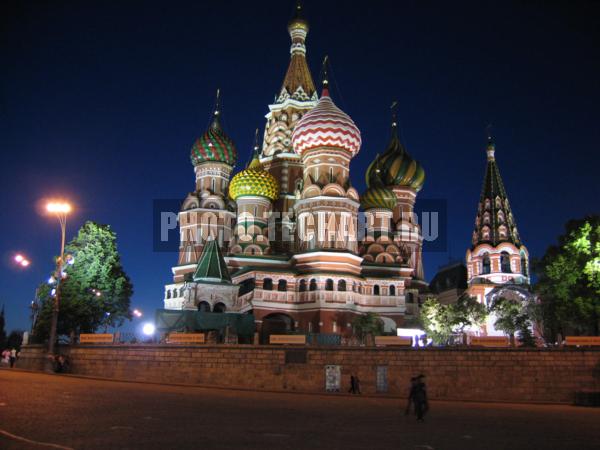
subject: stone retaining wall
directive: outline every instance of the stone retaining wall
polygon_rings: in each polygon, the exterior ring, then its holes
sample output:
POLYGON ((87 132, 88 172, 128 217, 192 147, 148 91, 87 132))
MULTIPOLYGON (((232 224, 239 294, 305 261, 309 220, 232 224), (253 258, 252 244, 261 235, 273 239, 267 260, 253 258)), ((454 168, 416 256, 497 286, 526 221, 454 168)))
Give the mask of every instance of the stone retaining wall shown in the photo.
MULTIPOLYGON (((350 374, 359 375, 363 393, 376 393, 376 380, 377 366, 387 366, 388 382, 388 395, 405 396, 410 377, 422 373, 426 375, 429 394, 432 399, 523 402, 573 402, 575 390, 600 390, 600 351, 592 349, 529 350, 521 349, 422 349, 301 347, 201 345, 195 346, 169 345, 88 345, 61 348, 61 352, 69 354, 72 373, 113 379, 244 388, 279 391, 325 392, 325 365, 341 365, 342 391, 348 389, 350 374)), ((45 351, 42 346, 24 346, 17 364, 21 369, 43 370, 45 351)))

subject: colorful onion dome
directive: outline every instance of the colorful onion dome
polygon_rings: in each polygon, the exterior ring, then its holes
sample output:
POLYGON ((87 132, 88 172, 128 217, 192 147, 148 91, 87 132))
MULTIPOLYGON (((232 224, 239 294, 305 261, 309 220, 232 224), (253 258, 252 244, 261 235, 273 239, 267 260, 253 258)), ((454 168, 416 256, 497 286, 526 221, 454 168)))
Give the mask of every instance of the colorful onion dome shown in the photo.
POLYGON ((366 180, 369 187, 373 184, 375 180, 380 179, 386 187, 397 186, 402 186, 409 187, 418 191, 422 188, 425 180, 425 173, 423 168, 420 163, 412 158, 400 142, 398 135, 396 121, 394 120, 392 124, 392 134, 391 139, 384 153, 376 158, 369 166, 366 173, 366 180))
POLYGON ((333 147, 348 151, 353 157, 359 152, 361 144, 361 133, 350 117, 336 106, 330 98, 328 88, 325 80, 321 97, 316 106, 302 117, 296 125, 292 137, 292 145, 296 153, 300 155, 309 150, 320 147, 333 147))
POLYGON ((213 116, 213 120, 210 126, 206 132, 194 142, 191 151, 191 160, 194 166, 198 165, 205 162, 222 162, 234 167, 237 160, 237 152, 234 143, 225 133, 222 129, 219 119, 219 91, 217 91, 217 105, 213 116))
POLYGON ((380 185, 378 186, 370 186, 360 198, 361 207, 365 210, 373 209, 374 208, 392 210, 396 207, 397 202, 397 198, 393 191, 380 185))
POLYGON ((264 197, 272 201, 278 198, 279 190, 279 185, 275 177, 264 169, 259 160, 259 147, 257 141, 254 147, 253 158, 246 168, 235 175, 231 181, 229 188, 229 195, 234 201, 243 196, 257 196, 264 197))

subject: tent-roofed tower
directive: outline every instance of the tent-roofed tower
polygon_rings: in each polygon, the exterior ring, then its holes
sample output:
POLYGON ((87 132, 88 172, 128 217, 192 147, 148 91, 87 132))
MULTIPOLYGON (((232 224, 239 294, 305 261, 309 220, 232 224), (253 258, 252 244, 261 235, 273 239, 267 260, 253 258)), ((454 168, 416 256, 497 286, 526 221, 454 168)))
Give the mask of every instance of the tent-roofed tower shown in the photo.
MULTIPOLYGON (((468 293, 482 303, 489 304, 497 296, 508 298, 522 299, 528 295, 529 284, 528 251, 521 241, 502 178, 495 157, 495 143, 490 136, 486 148, 487 164, 472 236, 472 244, 466 253, 468 293)), ((495 330, 493 323, 494 319, 489 317, 485 329, 486 334, 503 334, 495 330)))
MULTIPOLYGON (((288 212, 294 205, 296 192, 302 189, 303 169, 299 155, 294 152, 292 148, 291 138, 296 124, 301 117, 315 106, 318 99, 318 95, 306 59, 306 39, 309 29, 308 22, 304 17, 302 5, 299 1, 296 5, 294 15, 288 24, 288 30, 291 40, 290 61, 281 88, 276 95, 274 103, 269 106, 261 156, 261 162, 266 170, 273 174, 280 184, 278 197, 274 203, 273 211, 288 212)), ((292 224, 287 222, 284 217, 282 225, 291 228, 292 224)), ((292 250, 288 248, 279 248, 283 251, 292 250)))

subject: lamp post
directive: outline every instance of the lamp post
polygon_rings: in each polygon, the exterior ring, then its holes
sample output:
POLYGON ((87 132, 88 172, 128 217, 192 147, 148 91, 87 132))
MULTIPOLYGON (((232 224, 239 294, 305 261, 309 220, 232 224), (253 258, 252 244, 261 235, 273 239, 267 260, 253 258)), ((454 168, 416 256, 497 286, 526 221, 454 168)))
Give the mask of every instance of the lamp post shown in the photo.
POLYGON ((71 212, 71 205, 65 202, 51 202, 46 205, 47 212, 55 215, 58 218, 61 230, 61 244, 59 257, 57 258, 56 271, 55 273, 56 285, 53 306, 49 339, 48 348, 48 353, 50 356, 54 356, 55 346, 55 342, 57 338, 57 327, 60 302, 60 292, 62 276, 62 271, 64 260, 64 254, 66 227, 66 221, 68 213, 71 212))

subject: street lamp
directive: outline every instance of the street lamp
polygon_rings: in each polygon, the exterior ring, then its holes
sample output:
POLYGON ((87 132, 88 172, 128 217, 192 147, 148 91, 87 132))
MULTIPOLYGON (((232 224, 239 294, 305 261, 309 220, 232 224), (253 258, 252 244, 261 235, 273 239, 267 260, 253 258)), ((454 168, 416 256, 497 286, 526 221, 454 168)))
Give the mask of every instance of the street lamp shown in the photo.
POLYGON ((66 223, 67 215, 71 212, 72 208, 70 204, 65 202, 58 201, 56 202, 50 202, 46 205, 46 209, 49 213, 53 214, 58 218, 61 230, 61 244, 59 257, 57 259, 56 270, 54 278, 56 279, 56 286, 55 290, 49 339, 48 348, 48 352, 50 356, 54 356, 55 343, 57 336, 57 328, 60 300, 60 287, 63 276, 64 250, 65 245, 66 223))

